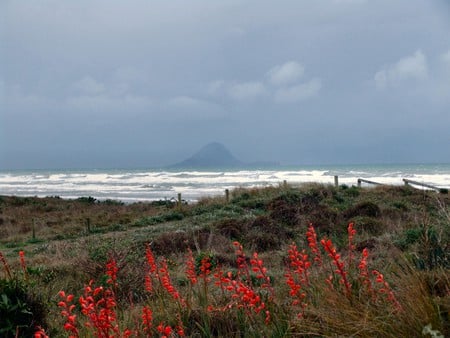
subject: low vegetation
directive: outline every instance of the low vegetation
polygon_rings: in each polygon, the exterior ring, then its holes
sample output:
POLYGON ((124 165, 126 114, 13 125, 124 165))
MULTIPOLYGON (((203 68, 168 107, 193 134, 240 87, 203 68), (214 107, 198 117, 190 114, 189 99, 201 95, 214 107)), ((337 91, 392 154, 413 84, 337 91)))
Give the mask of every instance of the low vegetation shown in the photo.
POLYGON ((170 201, 126 205, 115 201, 98 201, 90 197, 68 201, 56 197, 40 198, 0 197, 0 337, 29 337, 34 333, 38 336, 65 337, 242 336, 246 337, 277 336, 439 337, 450 334, 450 292, 449 277, 450 195, 404 187, 381 187, 366 189, 345 186, 337 187, 312 184, 299 187, 280 186, 257 189, 235 189, 228 202, 223 198, 206 198, 194 204, 178 206, 170 201))

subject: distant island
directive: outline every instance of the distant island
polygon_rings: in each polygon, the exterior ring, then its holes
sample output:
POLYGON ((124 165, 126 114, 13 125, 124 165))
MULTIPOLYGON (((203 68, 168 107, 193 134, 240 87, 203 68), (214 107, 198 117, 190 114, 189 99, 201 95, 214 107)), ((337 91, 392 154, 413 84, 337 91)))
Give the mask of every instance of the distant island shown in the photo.
POLYGON ((279 166, 279 163, 273 162, 260 162, 246 163, 238 159, 222 144, 218 142, 211 142, 203 147, 187 159, 169 166, 170 169, 220 169, 218 168, 227 169, 233 169, 255 167, 270 167, 279 166))

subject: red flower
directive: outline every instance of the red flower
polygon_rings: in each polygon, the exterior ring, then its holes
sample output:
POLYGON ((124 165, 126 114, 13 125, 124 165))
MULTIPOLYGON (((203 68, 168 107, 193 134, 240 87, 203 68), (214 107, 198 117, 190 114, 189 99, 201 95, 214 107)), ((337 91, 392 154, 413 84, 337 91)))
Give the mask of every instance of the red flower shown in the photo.
POLYGON ((344 284, 347 295, 348 296, 352 295, 351 294, 351 285, 348 280, 347 277, 347 272, 345 271, 344 264, 341 260, 340 257, 332 243, 331 240, 321 239, 321 243, 325 250, 329 255, 333 262, 337 268, 335 272, 341 276, 341 280, 342 284, 344 284))
POLYGON ((381 294, 385 294, 388 301, 392 303, 397 310, 398 311, 402 311, 402 307, 401 305, 396 298, 395 295, 387 281, 384 280, 384 276, 379 271, 375 270, 371 271, 376 277, 376 283, 380 284, 381 288, 377 291, 381 294))
POLYGON ((117 265, 116 261, 112 258, 111 258, 106 265, 106 276, 107 274, 110 278, 107 280, 107 284, 116 285, 118 268, 117 265))
POLYGON ((317 240, 317 236, 314 227, 310 224, 306 233, 307 240, 308 242, 308 246, 310 247, 311 251, 314 255, 314 262, 316 262, 320 267, 322 264, 322 260, 319 248, 318 247, 317 240))
POLYGON ((142 310, 142 322, 144 326, 144 330, 146 334, 150 335, 152 326, 153 317, 153 313, 151 309, 149 307, 145 306, 144 307, 142 310))
POLYGON ((189 248, 188 250, 188 254, 186 262, 186 275, 193 285, 197 283, 197 275, 195 269, 195 265, 192 251, 189 248))

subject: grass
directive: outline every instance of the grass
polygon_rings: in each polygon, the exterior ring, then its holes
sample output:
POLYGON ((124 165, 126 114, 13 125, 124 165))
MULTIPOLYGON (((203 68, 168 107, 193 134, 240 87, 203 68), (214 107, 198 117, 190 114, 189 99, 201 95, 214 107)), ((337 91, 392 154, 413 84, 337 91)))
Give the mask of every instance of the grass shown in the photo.
MULTIPOLYGON (((123 337, 126 327, 140 336, 162 336, 168 326, 175 337, 180 327, 189 336, 403 336, 422 336, 422 329, 431 323, 430 329, 448 336, 450 303, 448 270, 449 266, 450 199, 448 195, 405 187, 380 187, 374 188, 336 187, 313 184, 299 187, 275 187, 232 191, 229 204, 222 198, 208 198, 180 208, 171 203, 141 203, 126 205, 112 201, 103 203, 88 198, 70 201, 57 198, 33 198, 1 197, 0 202, 0 250, 18 279, 24 278, 18 252, 25 251, 29 273, 26 289, 28 295, 46 309, 44 318, 39 323, 50 336, 68 336, 58 303, 60 290, 76 295, 75 299, 84 294, 86 284, 93 280, 96 287, 113 287, 114 303, 114 317, 123 337), (151 249, 158 266, 168 277, 149 273, 147 248, 151 249), (106 264, 113 262, 118 268, 115 283, 107 283, 106 264), (167 281, 189 305, 185 308, 167 289, 167 281), (359 268, 365 247, 368 251, 366 276, 359 268), (143 311, 152 314, 151 329, 142 320, 143 311), (254 302, 253 306, 239 302, 243 299, 236 286, 254 302), (192 262, 197 280, 195 285, 186 270, 192 262), (144 286, 150 276, 156 289, 152 293, 144 286), (314 225, 316 248, 312 244, 310 222, 314 225), (352 221, 354 228, 349 242, 348 224, 352 221), (323 264, 314 259, 319 253, 323 264), (231 288, 224 293, 222 284, 231 288), (367 288, 369 279, 373 290, 367 288), (223 309, 232 304, 228 312, 223 309), (189 251, 193 260, 189 263, 189 251)), ((79 302, 74 302, 80 336, 92 336, 92 332, 82 326, 83 318, 79 302)), ((0 270, 0 280, 8 279, 4 271, 0 270)))

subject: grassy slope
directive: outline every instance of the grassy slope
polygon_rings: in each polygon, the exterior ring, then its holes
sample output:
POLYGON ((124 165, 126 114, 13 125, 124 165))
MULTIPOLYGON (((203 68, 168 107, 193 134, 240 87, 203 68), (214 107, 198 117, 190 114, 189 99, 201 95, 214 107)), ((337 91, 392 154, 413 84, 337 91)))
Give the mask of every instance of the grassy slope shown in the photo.
MULTIPOLYGON (((172 261, 174 277, 188 246, 196 253, 211 252, 221 264, 232 267, 234 259, 232 241, 239 240, 249 252, 258 251, 275 276, 282 275, 287 246, 294 241, 301 248, 306 248, 305 234, 308 223, 314 224, 319 237, 328 236, 340 248, 345 248, 347 223, 354 221, 357 232, 355 243, 358 252, 367 247, 371 250, 372 266, 391 276, 391 282, 396 282, 406 303, 427 296, 412 318, 423 320, 416 327, 423 327, 430 321, 442 332, 448 332, 449 290, 448 282, 449 254, 450 196, 404 187, 384 187, 365 189, 316 185, 306 185, 298 188, 284 187, 233 191, 230 202, 226 203, 223 198, 205 199, 194 205, 188 205, 178 208, 172 204, 142 204, 122 205, 111 201, 102 203, 87 199, 72 201, 50 198, 41 199, 33 198, 0 197, 0 251, 17 267, 17 251, 24 250, 35 281, 35 289, 52 310, 47 322, 51 332, 59 325, 55 305, 57 292, 62 289, 78 294, 87 280, 102 277, 105 260, 111 255, 118 259, 122 281, 120 295, 125 298, 132 294, 136 304, 147 299, 142 287, 145 245, 150 242, 155 254, 164 255, 172 261), (410 290, 406 286, 419 281, 421 286, 410 290)), ((328 310, 330 306, 318 300, 316 306, 310 309, 310 315, 317 319, 308 321, 309 329, 318 334, 329 335, 333 333, 350 334, 364 329, 350 324, 358 322, 356 318, 362 311, 355 306, 347 308, 342 305, 341 313, 328 310), (348 319, 346 324, 341 316, 348 319)), ((292 322, 291 333, 304 332, 304 323, 292 322)), ((412 326, 405 318, 404 328, 412 326)), ((339 301, 327 295, 329 302, 339 301)), ((381 326, 379 333, 383 335, 384 330, 381 326)))

